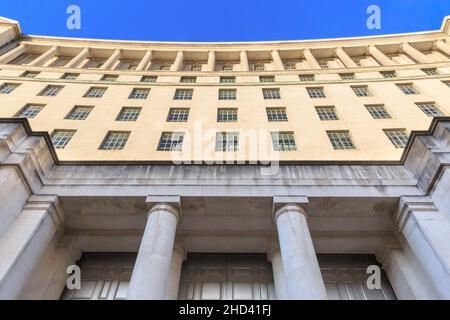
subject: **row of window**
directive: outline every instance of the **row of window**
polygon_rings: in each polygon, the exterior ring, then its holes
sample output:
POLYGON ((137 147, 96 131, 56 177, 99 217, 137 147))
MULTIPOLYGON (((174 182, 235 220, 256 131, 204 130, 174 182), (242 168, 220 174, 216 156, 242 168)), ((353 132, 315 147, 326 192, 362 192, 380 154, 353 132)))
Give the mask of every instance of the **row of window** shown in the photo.
MULTIPOLYGON (((109 131, 99 147, 100 150, 121 150, 125 147, 131 132, 127 131, 109 131)), ((181 151, 184 137, 184 132, 162 132, 157 150, 160 151, 181 151)), ((345 150, 356 149, 355 145, 348 130, 339 130, 337 131, 326 131, 328 137, 332 146, 336 150, 345 150)), ((274 151, 295 151, 297 148, 293 132, 272 132, 271 136, 274 151)), ((239 132, 218 132, 216 135, 216 151, 239 151, 239 132)), ((383 129, 384 133, 396 148, 405 148, 409 137, 405 129, 383 129)), ((51 136, 53 144, 57 149, 64 149, 77 130, 55 130, 51 136)))
MULTIPOLYGON (((133 88, 128 97, 130 99, 147 99, 151 89, 149 88, 133 88)), ((219 89, 218 94, 218 100, 237 100, 237 89, 219 89)), ((176 89, 173 99, 176 100, 192 100, 194 89, 176 89)), ((262 91, 264 99, 268 100, 281 99, 280 88, 263 88, 262 91)), ((82 96, 86 98, 101 98, 105 93, 107 89, 106 87, 92 87, 82 96)), ((65 86, 49 85, 38 94, 40 96, 52 97, 57 95, 65 86)), ((367 85, 359 85, 357 86, 351 86, 351 88, 358 97, 367 97, 374 96, 367 85)), ((415 95, 421 92, 411 83, 395 84, 405 95, 415 95)), ((324 87, 307 87, 306 89, 310 98, 326 98, 324 87)), ((21 84, 11 83, 5 83, 0 86, 0 94, 9 94, 15 90, 21 84)), ((450 87, 450 82, 443 82, 450 87)))
MULTIPOLYGON (((116 121, 137 121, 141 111, 142 107, 123 107, 116 118, 116 121)), ((269 122, 278 122, 289 121, 285 107, 270 107, 266 109, 267 117, 269 122)), ((171 122, 188 122, 190 108, 170 108, 166 121, 171 122)), ((219 108, 217 114, 217 122, 238 122, 238 108, 219 108)), ((93 106, 75 106, 64 119, 73 120, 85 120, 93 109, 93 106)), ((385 108, 384 104, 376 104, 374 105, 364 105, 367 110, 374 119, 385 119, 392 118, 390 114, 385 108)), ((45 106, 41 104, 27 104, 14 116, 19 117, 32 118, 36 117, 45 106)), ((339 120, 335 106, 316 106, 315 108, 320 120, 339 120)), ((423 103, 416 103, 417 107, 429 117, 443 116, 444 114, 434 102, 425 102, 423 103)))
MULTIPOLYGON (((197 83, 197 77, 193 76, 183 76, 179 78, 181 83, 197 83)), ((345 73, 338 73, 342 80, 352 80, 356 79, 356 74, 347 72, 345 73)), ((236 77, 234 76, 220 76, 220 83, 236 83, 236 77)), ((112 74, 107 74, 102 76, 101 81, 108 81, 113 82, 117 81, 119 76, 112 74)), ((300 81, 315 81, 315 74, 300 74, 299 77, 300 81)), ((140 80, 142 82, 151 83, 157 81, 157 76, 143 75, 140 80)), ((393 78, 397 77, 396 71, 391 70, 389 71, 381 71, 380 74, 385 78, 393 78)), ((259 77, 260 82, 265 83, 275 82, 275 76, 266 75, 259 77)), ((75 73, 66 73, 60 78, 66 80, 76 80, 80 74, 75 73)), ((25 71, 20 77, 34 78, 40 74, 40 72, 30 71, 25 71)), ((435 68, 429 68, 427 69, 421 69, 425 74, 430 75, 439 75, 439 71, 435 68)))

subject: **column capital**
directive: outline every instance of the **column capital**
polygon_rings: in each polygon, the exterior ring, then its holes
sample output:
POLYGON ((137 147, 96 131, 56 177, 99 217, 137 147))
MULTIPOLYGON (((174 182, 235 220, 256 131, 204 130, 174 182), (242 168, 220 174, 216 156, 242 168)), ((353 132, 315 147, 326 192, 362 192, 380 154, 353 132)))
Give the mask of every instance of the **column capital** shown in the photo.
POLYGON ((307 218, 306 209, 309 201, 307 196, 273 196, 273 218, 275 222, 279 216, 287 212, 292 211, 297 211, 301 213, 307 218))
POLYGON ((172 214, 176 217, 179 223, 181 219, 181 200, 180 196, 155 196, 149 195, 146 199, 145 203, 151 206, 151 207, 147 214, 147 219, 154 211, 165 211, 172 214))
POLYGON ((426 212, 434 212, 438 213, 438 210, 435 205, 433 201, 430 197, 426 196, 401 196, 400 199, 399 208, 394 217, 394 221, 400 231, 404 231, 403 230, 410 219, 413 212, 421 212, 419 211, 426 212))

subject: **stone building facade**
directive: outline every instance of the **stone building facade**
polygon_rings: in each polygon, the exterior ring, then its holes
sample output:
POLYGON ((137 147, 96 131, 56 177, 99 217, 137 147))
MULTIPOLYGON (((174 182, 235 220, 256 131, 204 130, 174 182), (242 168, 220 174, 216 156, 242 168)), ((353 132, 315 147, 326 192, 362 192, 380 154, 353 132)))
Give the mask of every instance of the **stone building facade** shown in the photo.
POLYGON ((445 19, 441 30, 411 34, 331 40, 251 43, 161 43, 58 38, 23 35, 17 22, 1 18, 0 29, 0 299, 432 299, 450 299, 450 107, 450 18, 445 19), (81 290, 66 289, 67 268, 75 264, 81 267, 81 290), (372 289, 366 283, 372 266, 380 266, 381 288, 372 289), (268 144, 267 153, 251 152, 255 142, 268 144), (256 130, 257 140, 249 139, 256 130), (212 140, 203 139, 205 131, 212 140), (202 126, 198 143, 198 125, 202 126))

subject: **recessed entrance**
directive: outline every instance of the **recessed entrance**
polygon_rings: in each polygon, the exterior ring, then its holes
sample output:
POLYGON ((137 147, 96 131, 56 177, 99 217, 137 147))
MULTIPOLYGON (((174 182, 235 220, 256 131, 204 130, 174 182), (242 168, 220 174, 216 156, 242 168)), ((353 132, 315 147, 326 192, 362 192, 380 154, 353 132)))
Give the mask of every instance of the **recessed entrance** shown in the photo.
POLYGON ((187 260, 184 262, 181 277, 179 292, 179 299, 186 300, 267 300, 275 299, 275 293, 274 289, 272 267, 265 254, 189 254, 187 260))

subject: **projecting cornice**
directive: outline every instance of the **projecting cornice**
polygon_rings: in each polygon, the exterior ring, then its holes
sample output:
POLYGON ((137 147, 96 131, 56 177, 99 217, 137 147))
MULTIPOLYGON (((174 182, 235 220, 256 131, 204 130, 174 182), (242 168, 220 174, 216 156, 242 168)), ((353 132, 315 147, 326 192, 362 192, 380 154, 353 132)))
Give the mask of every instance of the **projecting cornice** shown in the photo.
POLYGON ((16 38, 20 37, 22 33, 20 25, 18 21, 10 19, 0 16, 0 26, 5 26, 12 27, 15 37, 16 38))
POLYGON ((445 34, 450 36, 450 15, 445 17, 442 24, 441 31, 445 34))

